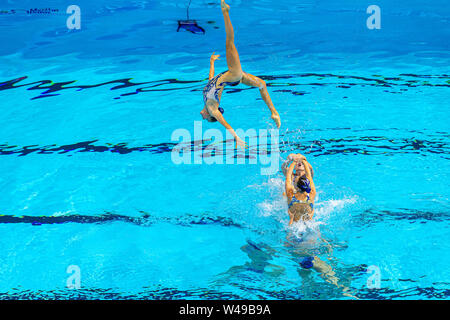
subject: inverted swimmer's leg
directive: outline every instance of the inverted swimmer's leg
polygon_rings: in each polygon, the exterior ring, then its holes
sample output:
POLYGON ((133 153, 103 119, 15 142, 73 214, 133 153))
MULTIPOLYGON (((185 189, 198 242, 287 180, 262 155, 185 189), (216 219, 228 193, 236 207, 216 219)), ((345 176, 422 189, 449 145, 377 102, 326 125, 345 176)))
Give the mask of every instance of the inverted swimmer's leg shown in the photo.
POLYGON ((229 11, 230 7, 226 4, 224 0, 221 0, 221 5, 222 11, 224 18, 226 34, 226 56, 229 72, 227 72, 225 81, 230 82, 239 81, 242 77, 242 70, 240 61, 238 53, 234 43, 234 32, 229 15, 229 11))
POLYGON ((269 94, 267 88, 265 81, 260 78, 255 76, 248 73, 244 73, 242 79, 242 83, 246 85, 259 88, 261 96, 271 112, 271 117, 275 122, 278 128, 280 127, 281 123, 279 115, 273 104, 269 94))

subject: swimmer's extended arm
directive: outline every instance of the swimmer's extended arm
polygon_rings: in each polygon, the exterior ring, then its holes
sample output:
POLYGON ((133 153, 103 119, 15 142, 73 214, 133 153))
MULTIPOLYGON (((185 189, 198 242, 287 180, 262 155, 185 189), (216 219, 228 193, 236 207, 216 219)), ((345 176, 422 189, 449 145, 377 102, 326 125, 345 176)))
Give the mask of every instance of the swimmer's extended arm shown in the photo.
POLYGON ((214 79, 214 72, 215 74, 214 68, 214 64, 215 60, 219 60, 219 56, 221 55, 217 55, 213 54, 216 52, 212 52, 214 53, 211 55, 210 62, 210 66, 209 79, 210 81, 213 77, 214 79))
POLYGON ((286 161, 284 162, 283 163, 281 167, 283 173, 286 178, 287 171, 291 161, 292 160, 288 157, 286 161))
MULTIPOLYGON (((289 202, 290 200, 291 202, 293 195, 294 197, 294 189, 292 185, 292 174, 296 163, 294 160, 290 165, 287 171, 285 183, 285 192, 289 202)), ((293 225, 292 224, 294 220, 294 216, 288 209, 288 213, 290 217, 289 225, 293 225)))
MULTIPOLYGON (((303 164, 305 168, 306 174, 306 176, 310 182, 311 190, 309 194, 311 203, 314 203, 316 194, 316 190, 314 182, 312 176, 310 168, 310 164, 306 160, 303 160, 303 164)), ((314 210, 313 210, 310 215, 311 220, 313 215, 314 210)))
POLYGON ((311 188, 310 197, 314 200, 316 193, 316 191, 312 176, 310 167, 311 168, 312 168, 305 158, 304 160, 302 160, 305 169, 306 175, 306 176, 310 182, 311 188))
POLYGON ((218 109, 212 110, 208 108, 209 111, 211 115, 229 131, 235 139, 236 143, 236 147, 239 146, 241 146, 243 148, 247 148, 247 146, 245 142, 241 140, 232 127, 227 123, 222 114, 218 109))
POLYGON ((288 169, 286 174, 285 187, 286 197, 287 195, 288 199, 292 198, 292 197, 294 193, 294 189, 292 185, 292 175, 295 165, 296 167, 296 163, 294 160, 290 165, 288 169))

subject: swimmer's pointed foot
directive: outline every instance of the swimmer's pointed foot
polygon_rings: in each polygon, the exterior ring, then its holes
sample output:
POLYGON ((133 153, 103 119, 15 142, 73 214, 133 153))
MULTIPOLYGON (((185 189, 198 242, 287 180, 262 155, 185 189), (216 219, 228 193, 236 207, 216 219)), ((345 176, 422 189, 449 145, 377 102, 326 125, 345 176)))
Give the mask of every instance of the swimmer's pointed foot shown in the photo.
POLYGON ((279 127, 280 129, 281 123, 280 117, 278 113, 273 113, 271 117, 274 121, 278 129, 279 127))
POLYGON ((221 0, 221 7, 222 11, 228 11, 230 10, 230 6, 229 5, 225 3, 225 0, 221 0))

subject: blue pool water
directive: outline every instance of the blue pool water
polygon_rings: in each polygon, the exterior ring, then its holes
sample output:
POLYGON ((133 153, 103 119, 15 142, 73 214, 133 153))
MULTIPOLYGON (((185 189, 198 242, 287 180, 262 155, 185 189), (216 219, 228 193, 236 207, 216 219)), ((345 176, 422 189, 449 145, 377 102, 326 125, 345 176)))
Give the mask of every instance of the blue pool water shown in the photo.
MULTIPOLYGON (((284 160, 290 152, 303 152, 314 167, 318 193, 314 221, 288 227, 287 206, 283 196, 283 176, 279 170, 270 176, 261 174, 261 164, 174 164, 170 154, 177 142, 170 137, 177 128, 194 132, 194 121, 201 120, 202 90, 207 81, 210 55, 214 50, 222 59, 216 62, 216 73, 225 70, 225 31, 218 1, 191 0, 190 17, 205 29, 205 35, 176 30, 180 19, 185 19, 187 1, 76 1, 82 13, 81 30, 67 30, 65 7, 60 1, 7 1, 0 1, 0 190, 0 299, 348 299, 350 295, 363 299, 448 299, 450 285, 449 260, 450 135, 449 96, 450 78, 450 9, 445 0, 421 1, 281 1, 258 0, 228 1, 243 70, 263 78, 281 118, 279 157, 284 160), (366 8, 373 3, 381 8, 381 30, 368 30, 366 8), (300 267, 299 260, 311 255, 325 263, 328 271, 321 273, 300 267), (78 266, 81 275, 79 289, 68 289, 68 266, 78 266), (25 13, 32 8, 59 9, 49 14, 25 13)), ((257 89, 242 86, 227 88, 221 98, 227 121, 235 128, 269 129, 274 127, 257 89)), ((225 131, 217 124, 203 123, 203 129, 216 128, 225 131)), ((211 141, 197 141, 201 148, 211 141)))

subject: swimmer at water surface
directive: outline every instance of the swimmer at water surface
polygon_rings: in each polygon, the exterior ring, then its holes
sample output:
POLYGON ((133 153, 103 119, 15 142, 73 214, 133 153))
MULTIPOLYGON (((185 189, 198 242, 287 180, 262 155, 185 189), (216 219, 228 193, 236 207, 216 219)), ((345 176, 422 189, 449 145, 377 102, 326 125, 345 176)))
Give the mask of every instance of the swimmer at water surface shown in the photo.
POLYGON ((219 106, 220 100, 223 90, 226 85, 235 86, 242 83, 248 86, 259 88, 262 98, 271 112, 271 117, 279 129, 281 124, 280 117, 272 102, 267 89, 265 81, 242 70, 238 53, 234 43, 234 32, 229 15, 230 6, 221 0, 221 7, 224 18, 226 34, 226 57, 228 70, 219 74, 214 77, 214 61, 219 59, 219 55, 212 54, 210 61, 210 66, 209 81, 203 91, 204 107, 200 113, 204 119, 210 122, 220 122, 233 136, 236 142, 236 146, 246 147, 245 142, 241 140, 230 125, 226 121, 223 116, 224 110, 219 106))
POLYGON ((306 157, 300 154, 297 155, 291 154, 284 166, 290 161, 292 162, 285 173, 286 177, 285 184, 285 193, 287 197, 288 205, 288 211, 290 219, 289 225, 301 219, 305 221, 312 219, 314 211, 314 204, 316 192, 315 185, 312 176, 312 166, 307 162, 306 157), (293 174, 294 169, 297 171, 293 174))

